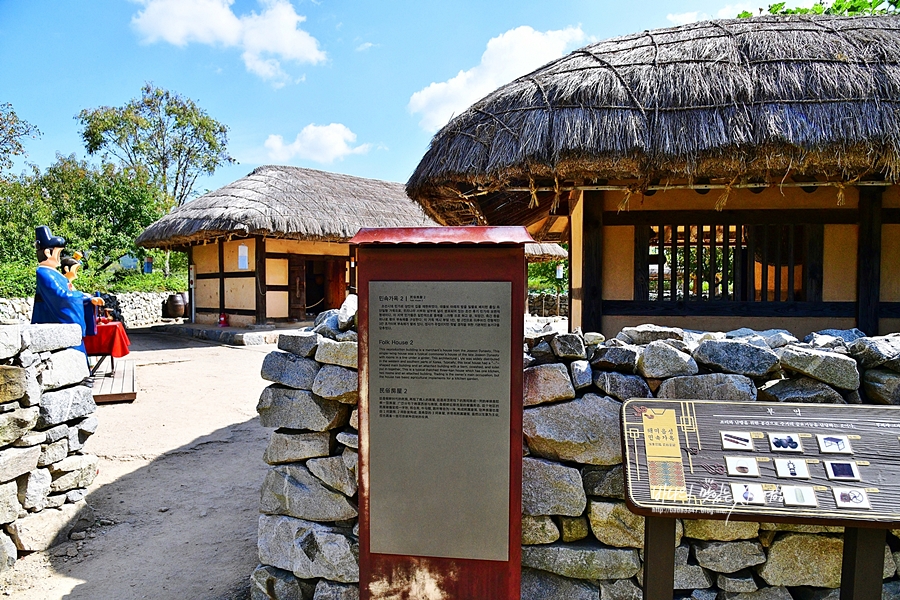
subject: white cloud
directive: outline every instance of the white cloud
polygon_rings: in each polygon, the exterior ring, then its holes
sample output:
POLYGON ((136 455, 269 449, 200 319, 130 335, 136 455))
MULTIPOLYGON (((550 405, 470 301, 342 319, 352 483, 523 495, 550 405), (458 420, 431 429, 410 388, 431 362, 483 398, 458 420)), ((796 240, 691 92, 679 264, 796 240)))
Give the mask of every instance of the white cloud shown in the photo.
POLYGON ((240 48, 246 69, 280 87, 291 79, 282 66, 282 62, 318 64, 326 59, 326 53, 319 48, 318 40, 299 27, 307 18, 297 14, 289 0, 259 0, 263 12, 237 16, 232 9, 233 0, 136 0, 144 7, 132 19, 132 25, 143 37, 144 41, 151 43, 162 41, 179 46, 195 43, 240 48))
MULTIPOLYGON (((736 18, 738 14, 744 11, 748 11, 754 15, 759 15, 760 4, 767 6, 771 3, 751 2, 740 2, 726 5, 717 11, 714 17, 707 13, 698 11, 694 11, 682 13, 668 14, 665 18, 675 25, 682 25, 698 21, 707 20, 714 18, 723 19, 729 19, 736 18)), ((799 7, 810 8, 817 0, 801 0, 787 3, 787 8, 795 8, 799 7)))
POLYGON ((710 18, 708 14, 696 11, 682 13, 670 14, 666 15, 667 20, 675 25, 682 25, 698 21, 705 20, 710 18))
POLYGON ((329 164, 348 155, 367 153, 371 148, 371 144, 362 144, 354 147, 357 137, 348 127, 339 123, 332 123, 328 125, 320 125, 310 124, 303 128, 292 143, 286 144, 281 135, 269 135, 264 145, 268 151, 268 157, 277 162, 287 163, 294 158, 310 160, 323 164, 329 164))
POLYGON ((407 109, 412 113, 421 115, 420 126, 427 131, 435 131, 448 122, 453 115, 463 111, 476 101, 500 86, 560 56, 573 45, 583 41, 586 36, 580 27, 540 32, 525 25, 508 31, 490 40, 479 64, 466 71, 461 71, 454 77, 446 81, 433 83, 411 95, 407 109))
POLYGON ((375 46, 376 45, 370 42, 365 42, 356 47, 356 51, 360 52, 368 50, 375 46))

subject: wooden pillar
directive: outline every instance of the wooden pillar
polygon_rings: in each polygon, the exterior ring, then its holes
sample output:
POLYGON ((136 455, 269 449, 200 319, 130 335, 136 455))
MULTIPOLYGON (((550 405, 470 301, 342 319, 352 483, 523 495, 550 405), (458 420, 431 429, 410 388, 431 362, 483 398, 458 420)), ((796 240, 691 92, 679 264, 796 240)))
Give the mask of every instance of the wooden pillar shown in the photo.
POLYGON ((669 600, 673 597, 676 523, 675 518, 661 517, 645 517, 643 596, 644 600, 669 600))
POLYGON ((256 324, 265 324, 267 316, 267 304, 266 300, 267 284, 266 280, 267 276, 266 265, 266 239, 262 236, 255 236, 255 271, 256 293, 256 324))
POLYGON ((603 192, 589 191, 584 194, 582 204, 583 219, 582 236, 582 329, 585 331, 602 332, 602 271, 603 221, 603 192))
MULTIPOLYGON (((185 320, 193 323, 195 319, 192 307, 195 307, 195 297, 194 299, 195 291, 194 286, 191 285, 193 279, 190 275, 191 270, 194 266, 193 251, 193 246, 188 246, 186 252, 189 272, 188 291, 188 302, 185 308, 185 320)), ((194 267, 194 272, 196 277, 196 270, 194 267)))
POLYGON ((225 312, 225 279, 224 275, 225 271, 224 262, 224 244, 222 238, 217 241, 218 265, 219 297, 219 313, 221 314, 225 312))
POLYGON ((582 262, 583 252, 583 191, 574 191, 569 194, 568 212, 569 294, 569 326, 571 331, 583 326, 583 266, 582 262))
POLYGON ((882 529, 875 529, 847 527, 844 533, 844 540, 841 583, 840 600, 878 600, 882 597, 883 567, 884 569, 883 551, 885 546, 886 530, 882 529))
POLYGON ((882 187, 859 187, 858 277, 858 302, 857 327, 869 336, 878 335, 879 325, 880 276, 881 268, 882 193, 882 187))

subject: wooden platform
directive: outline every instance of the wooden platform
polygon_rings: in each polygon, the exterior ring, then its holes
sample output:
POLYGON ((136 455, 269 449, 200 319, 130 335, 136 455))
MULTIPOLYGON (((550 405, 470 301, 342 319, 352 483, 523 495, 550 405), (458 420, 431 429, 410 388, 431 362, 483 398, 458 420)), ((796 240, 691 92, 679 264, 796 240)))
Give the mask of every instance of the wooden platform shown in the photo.
POLYGON ((100 371, 94 378, 93 396, 96 403, 124 402, 136 400, 137 390, 134 360, 124 359, 116 359, 115 364, 115 371, 112 373, 100 371))

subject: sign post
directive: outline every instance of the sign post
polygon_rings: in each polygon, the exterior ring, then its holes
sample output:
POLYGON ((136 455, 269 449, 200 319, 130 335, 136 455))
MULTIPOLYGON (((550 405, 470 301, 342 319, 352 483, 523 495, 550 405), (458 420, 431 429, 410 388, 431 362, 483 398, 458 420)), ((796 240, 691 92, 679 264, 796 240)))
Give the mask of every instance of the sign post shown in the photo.
POLYGON ((645 543, 644 600, 671 600, 673 590, 675 517, 845 526, 840 600, 880 600, 886 531, 900 525, 900 407, 886 406, 701 401, 636 398, 623 403, 621 416, 626 502, 632 512, 645 516, 645 543))
POLYGON ((363 229, 351 240, 358 252, 360 366, 360 596, 362 600, 405 597, 425 597, 452 600, 516 600, 520 597, 522 408, 522 353, 524 318, 525 274, 524 243, 532 240, 523 228, 463 227, 459 228, 363 229))

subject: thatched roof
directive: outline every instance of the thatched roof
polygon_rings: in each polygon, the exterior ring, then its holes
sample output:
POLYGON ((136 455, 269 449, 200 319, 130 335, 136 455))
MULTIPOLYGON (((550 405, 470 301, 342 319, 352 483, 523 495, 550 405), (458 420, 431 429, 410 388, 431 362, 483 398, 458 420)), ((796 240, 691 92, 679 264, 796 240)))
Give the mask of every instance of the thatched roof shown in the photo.
MULTIPOLYGON (((406 186, 409 193, 443 224, 482 221, 476 195, 516 188, 520 191, 550 188, 558 200, 561 183, 617 180, 638 190, 659 179, 692 182, 700 178, 718 178, 726 183, 754 180, 783 180, 787 174, 847 180, 871 174, 896 181, 900 173, 900 16, 848 17, 804 15, 710 21, 637 33, 588 45, 498 89, 449 122, 433 139, 430 147, 406 186)), ((495 202, 513 201, 513 196, 500 197, 495 202)))
POLYGON ((533 263, 564 260, 568 259, 568 253, 563 247, 556 243, 525 243, 525 254, 527 262, 533 263))
POLYGON ((185 204, 151 225, 136 239, 137 244, 146 247, 175 247, 228 236, 262 235, 272 237, 316 241, 348 241, 362 227, 411 227, 436 225, 407 195, 402 184, 296 167, 267 165, 256 168, 247 176, 185 204))

